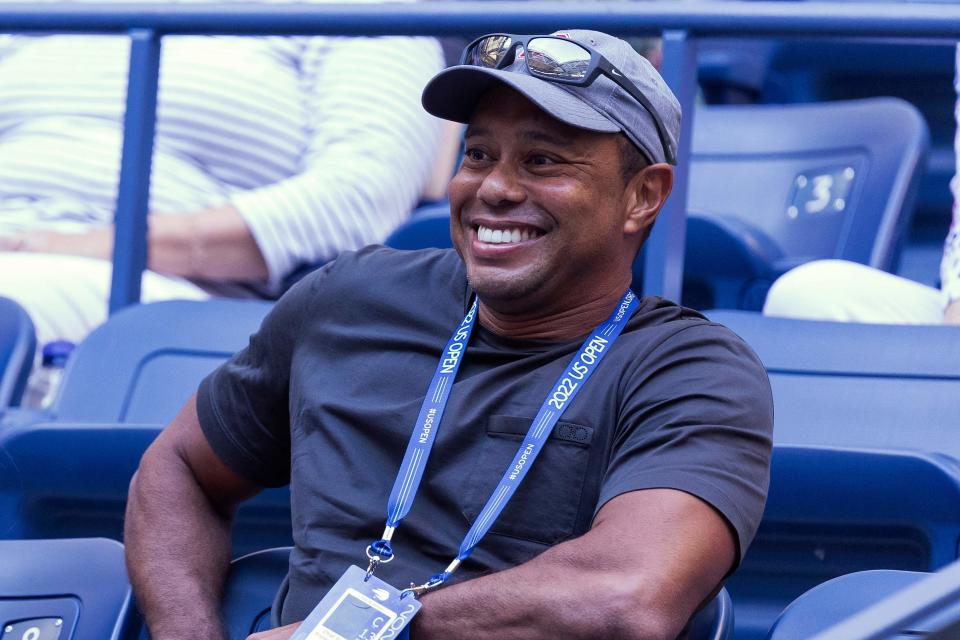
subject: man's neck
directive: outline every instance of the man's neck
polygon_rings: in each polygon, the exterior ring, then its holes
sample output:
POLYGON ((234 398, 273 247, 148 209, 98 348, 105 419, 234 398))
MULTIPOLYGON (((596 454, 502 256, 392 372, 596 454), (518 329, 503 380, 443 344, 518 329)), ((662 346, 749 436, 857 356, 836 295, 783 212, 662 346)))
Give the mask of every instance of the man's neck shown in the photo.
POLYGON ((607 292, 585 301, 572 308, 557 310, 552 309, 541 313, 525 313, 521 314, 500 312, 493 306, 480 302, 478 312, 479 323, 485 328, 503 337, 519 339, 535 339, 557 341, 571 340, 588 334, 608 318, 626 290, 625 286, 623 290, 607 292))

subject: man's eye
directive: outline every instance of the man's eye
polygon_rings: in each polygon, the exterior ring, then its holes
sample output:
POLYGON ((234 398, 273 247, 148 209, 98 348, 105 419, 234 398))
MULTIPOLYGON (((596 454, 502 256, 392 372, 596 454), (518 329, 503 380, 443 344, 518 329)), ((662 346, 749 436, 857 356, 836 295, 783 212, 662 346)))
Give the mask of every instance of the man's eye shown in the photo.
POLYGON ((538 166, 546 166, 550 165, 555 164, 555 160, 548 156, 541 154, 537 154, 530 157, 531 164, 538 166))
POLYGON ((474 148, 470 148, 465 151, 465 157, 469 160, 477 162, 481 162, 487 159, 487 154, 479 149, 474 148))

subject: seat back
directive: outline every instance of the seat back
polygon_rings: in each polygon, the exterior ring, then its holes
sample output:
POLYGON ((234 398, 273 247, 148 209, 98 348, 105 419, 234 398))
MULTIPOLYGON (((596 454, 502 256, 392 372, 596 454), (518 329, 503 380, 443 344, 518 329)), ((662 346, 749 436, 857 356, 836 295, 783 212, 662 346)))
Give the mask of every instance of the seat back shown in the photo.
POLYGON ((912 212, 929 138, 926 124, 916 108, 901 99, 876 98, 811 104, 704 107, 697 112, 693 131, 693 159, 690 169, 689 211, 702 222, 689 228, 685 283, 702 294, 704 286, 711 296, 694 301, 701 308, 760 308, 767 288, 775 278, 796 265, 815 259, 840 258, 891 271, 896 267, 899 252, 912 212), (710 234, 727 233, 746 253, 756 256, 759 264, 735 271, 724 261, 718 262, 700 248, 710 247, 710 234), (739 291, 708 286, 720 276, 739 279, 739 291), (756 245, 753 238, 762 238, 762 245, 756 245))
POLYGON ((452 247, 450 232, 450 216, 449 203, 445 201, 421 207, 416 210, 409 220, 396 229, 385 241, 385 245, 396 249, 411 250, 427 248, 448 248, 452 247))
POLYGON ((245 640, 249 634, 272 628, 276 623, 271 617, 273 604, 288 572, 291 547, 283 547, 257 551, 232 561, 224 592, 222 614, 230 640, 245 640))
POLYGON ((859 572, 843 576, 806 593, 791 604, 779 618, 770 635, 771 640, 788 640, 806 638, 821 640, 868 640, 882 638, 922 638, 950 640, 960 637, 960 560, 932 574, 886 571, 859 572))
MULTIPOLYGON (((143 453, 161 430, 161 425, 43 423, 6 427, 0 431, 0 539, 103 537, 121 541, 128 486, 143 453)), ((233 532, 233 553, 242 554, 269 546, 289 545, 292 541, 289 491, 285 488, 265 490, 241 506, 236 517, 233 532)))
POLYGON ((949 326, 905 326, 828 322, 766 317, 750 312, 710 311, 709 317, 735 331, 757 352, 770 377, 775 403, 775 441, 779 444, 920 450, 947 454, 960 458, 960 328, 949 326))
POLYGON ((876 569, 930 571, 956 559, 960 534, 960 387, 960 329, 954 327, 870 325, 770 318, 747 312, 715 311, 707 315, 738 333, 758 353, 771 380, 775 406, 774 451, 770 492, 759 532, 740 570, 728 582, 737 610, 737 638, 763 638, 779 611, 801 593, 828 579, 854 571, 876 569))
POLYGON ((960 466, 955 459, 940 455, 900 451, 863 450, 820 447, 775 446, 772 463, 770 491, 760 528, 742 564, 727 584, 736 605, 736 638, 763 639, 780 611, 802 593, 832 578, 855 571, 886 569, 928 571, 944 566, 957 558, 957 541, 960 537, 960 466))
POLYGON ((60 638, 64 640, 120 640, 128 637, 133 616, 132 595, 126 572, 122 545, 115 541, 103 539, 74 539, 70 540, 0 540, 0 553, 3 569, 0 573, 0 633, 5 638, 60 638))
POLYGON ((36 347, 36 340, 33 324, 24 310, 12 300, 0 297, 0 409, 18 405, 25 389, 29 373, 33 364, 36 347))
POLYGON ((271 307, 270 302, 218 299, 206 301, 171 301, 135 306, 119 312, 89 335, 75 350, 65 372, 60 392, 51 410, 57 420, 73 422, 134 423, 165 423, 173 418, 204 376, 245 345, 271 307))
POLYGON ((790 604, 777 619, 768 636, 768 640, 806 640, 827 629, 836 623, 880 600, 920 580, 928 574, 921 572, 886 570, 872 570, 843 575, 821 584, 806 592, 790 604))
POLYGON ((814 102, 882 95, 899 97, 916 105, 927 121, 931 135, 931 148, 918 196, 918 214, 946 223, 953 203, 949 182, 955 173, 954 138, 956 123, 954 116, 955 93, 953 89, 955 70, 955 48, 952 43, 934 40, 905 42, 871 39, 785 39, 779 41, 765 61, 767 65, 760 101, 781 103, 814 102))

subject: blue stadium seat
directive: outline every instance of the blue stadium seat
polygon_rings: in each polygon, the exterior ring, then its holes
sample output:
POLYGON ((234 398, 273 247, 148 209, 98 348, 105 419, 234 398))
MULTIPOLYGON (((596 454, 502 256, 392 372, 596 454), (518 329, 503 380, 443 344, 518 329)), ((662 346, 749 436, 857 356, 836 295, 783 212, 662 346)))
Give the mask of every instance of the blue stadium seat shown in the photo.
POLYGON ((755 313, 731 311, 711 311, 706 315, 736 332, 756 351, 770 376, 775 402, 775 441, 780 444, 865 448, 908 449, 947 454, 960 460, 960 438, 956 427, 960 409, 960 328, 949 326, 901 326, 827 322, 765 317, 755 313))
POLYGON ((876 640, 880 639, 907 640, 918 638, 953 640, 960 637, 960 560, 931 574, 911 572, 883 571, 862 572, 846 575, 824 584, 806 593, 790 605, 780 617, 767 640, 796 640, 814 637, 818 640, 876 640))
POLYGON ((173 418, 204 376, 244 346, 270 308, 270 303, 259 301, 218 299, 199 302, 189 301, 171 301, 135 306, 119 312, 88 336, 72 355, 65 372, 61 388, 52 408, 52 414, 58 421, 117 423, 165 423, 173 418))
MULTIPOLYGON (((12 426, 0 430, 0 539, 102 537, 121 540, 128 485, 143 453, 160 431, 161 425, 113 424, 74 424, 50 423, 12 426)), ((285 487, 263 491, 239 509, 233 532, 234 554, 238 555, 269 546, 287 545, 291 543, 289 491, 285 487)))
POLYGON ((807 640, 838 622, 874 603, 920 580, 929 574, 921 572, 886 570, 873 570, 847 574, 818 585, 792 602, 779 617, 768 635, 768 640, 807 640))
POLYGON ((841 258, 889 271, 895 270, 899 250, 910 218, 929 135, 922 117, 909 103, 891 97, 815 104, 726 106, 701 108, 694 117, 685 274, 685 301, 698 308, 760 309, 771 281, 797 264, 820 258, 841 258))
POLYGON ((0 409, 18 405, 25 389, 29 373, 33 363, 36 346, 36 341, 33 324, 24 310, 12 300, 0 297, 0 409))
POLYGON ((953 90, 955 51, 953 42, 942 41, 918 42, 902 42, 866 40, 820 41, 804 40, 784 40, 774 49, 768 61, 769 69, 762 86, 760 102, 790 103, 839 100, 881 95, 898 97, 914 104, 923 115, 930 129, 931 143, 918 194, 918 215, 942 224, 944 229, 949 220, 952 200, 948 182, 955 172, 953 141, 956 125, 953 115, 956 96, 953 90))
POLYGON ((448 248, 452 246, 450 234, 450 217, 449 202, 444 201, 421 207, 416 210, 409 219, 397 228, 385 241, 384 245, 397 249, 410 250, 435 247, 440 248, 448 248))
POLYGON ((960 444, 956 427, 960 404, 960 329, 954 327, 865 325, 770 318, 747 312, 715 311, 707 315, 738 333, 756 350, 770 375, 775 405, 774 453, 770 494, 760 531, 740 570, 728 582, 737 612, 737 638, 763 638, 781 609, 803 592, 828 579, 854 571, 876 569, 931 571, 957 559, 960 530, 960 444))
POLYGON ((279 626, 272 614, 272 606, 279 590, 284 587, 289 565, 290 546, 257 551, 237 559, 232 564, 225 587, 222 612, 230 640, 244 640, 249 634, 279 626))
POLYGON ((960 463, 946 456, 910 452, 777 445, 773 455, 770 492, 760 529, 740 569, 727 581, 736 610, 736 638, 748 640, 763 638, 783 608, 804 592, 825 581, 851 572, 873 569, 932 571, 957 559, 957 542, 960 537, 960 463))
POLYGON ((58 638, 62 640, 122 640, 129 637, 131 625, 135 626, 131 592, 125 568, 122 545, 116 541, 101 539, 76 539, 72 540, 0 540, 0 556, 3 568, 0 572, 0 635, 11 640, 58 638))
MULTIPOLYGON (((223 615, 229 631, 229 640, 243 640, 251 633, 268 629, 278 624, 271 616, 271 608, 278 591, 285 587, 284 579, 288 570, 289 548, 274 548, 250 554, 233 562, 225 589, 223 615)), ((723 588, 714 599, 695 616, 691 623, 686 640, 731 640, 733 613, 730 596, 723 588)))

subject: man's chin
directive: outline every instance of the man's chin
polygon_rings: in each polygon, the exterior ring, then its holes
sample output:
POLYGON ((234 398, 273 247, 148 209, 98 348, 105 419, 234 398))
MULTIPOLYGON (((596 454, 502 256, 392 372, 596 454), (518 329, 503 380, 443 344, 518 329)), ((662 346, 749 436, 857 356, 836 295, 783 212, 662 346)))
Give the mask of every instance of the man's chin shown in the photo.
POLYGON ((468 281, 471 287, 486 304, 497 303, 512 305, 520 301, 528 302, 541 288, 541 279, 532 274, 500 273, 491 273, 484 268, 468 274, 468 281))

